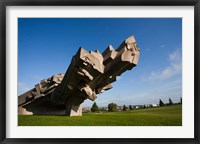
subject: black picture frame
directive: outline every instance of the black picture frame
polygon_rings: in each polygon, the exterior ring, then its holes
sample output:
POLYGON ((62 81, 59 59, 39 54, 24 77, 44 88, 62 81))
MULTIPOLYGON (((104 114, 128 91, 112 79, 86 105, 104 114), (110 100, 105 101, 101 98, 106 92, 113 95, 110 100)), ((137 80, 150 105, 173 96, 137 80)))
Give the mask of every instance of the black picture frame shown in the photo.
POLYGON ((15 144, 22 143, 41 143, 45 144, 58 143, 65 143, 69 144, 84 143, 92 143, 101 144, 99 143, 107 144, 113 143, 134 144, 138 143, 141 144, 145 143, 152 144, 160 143, 169 144, 200 144, 200 127, 199 123, 200 119, 200 105, 199 90, 198 86, 200 81, 199 78, 200 67, 198 62, 200 61, 200 52, 199 48, 200 44, 200 1, 198 0, 104 0, 45 0, 0 0, 0 61, 0 120, 0 143, 10 143, 15 144), (64 6, 62 5, 69 6, 194 6, 194 17, 195 21, 194 26, 195 30, 195 54, 194 58, 195 62, 195 79, 194 83, 195 87, 194 86, 195 96, 194 94, 195 102, 194 107, 195 115, 194 113, 195 119, 194 123, 195 125, 194 134, 194 138, 121 138, 117 139, 113 138, 105 139, 107 138, 64 138, 60 139, 56 138, 49 139, 45 138, 29 138, 31 139, 23 138, 18 139, 16 138, 7 138, 6 135, 6 7, 9 6, 64 6))

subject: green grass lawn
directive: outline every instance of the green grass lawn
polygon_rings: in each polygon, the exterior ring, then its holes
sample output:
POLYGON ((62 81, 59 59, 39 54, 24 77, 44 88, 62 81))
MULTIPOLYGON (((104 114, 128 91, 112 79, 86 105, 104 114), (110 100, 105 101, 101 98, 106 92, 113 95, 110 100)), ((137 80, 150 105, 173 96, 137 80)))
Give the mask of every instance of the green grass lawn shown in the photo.
POLYGON ((175 105, 171 106, 168 106, 156 108, 152 108, 136 110, 120 112, 95 113, 83 113, 83 117, 79 117, 57 116, 29 116, 19 115, 18 120, 18 125, 21 126, 182 126, 182 105, 175 105))

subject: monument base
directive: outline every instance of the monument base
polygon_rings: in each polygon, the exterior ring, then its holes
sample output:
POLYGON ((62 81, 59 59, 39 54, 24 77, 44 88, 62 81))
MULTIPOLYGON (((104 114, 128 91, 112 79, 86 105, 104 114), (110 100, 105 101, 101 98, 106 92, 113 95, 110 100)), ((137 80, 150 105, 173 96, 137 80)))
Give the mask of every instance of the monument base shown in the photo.
POLYGON ((81 104, 77 105, 68 105, 67 107, 63 105, 64 106, 55 106, 51 104, 48 100, 49 99, 44 99, 41 101, 35 101, 31 103, 26 105, 22 105, 18 107, 18 114, 21 115, 50 115, 67 116, 82 116, 82 106, 81 104))
POLYGON ((82 105, 80 104, 81 105, 77 105, 67 106, 66 111, 66 116, 82 116, 82 105))

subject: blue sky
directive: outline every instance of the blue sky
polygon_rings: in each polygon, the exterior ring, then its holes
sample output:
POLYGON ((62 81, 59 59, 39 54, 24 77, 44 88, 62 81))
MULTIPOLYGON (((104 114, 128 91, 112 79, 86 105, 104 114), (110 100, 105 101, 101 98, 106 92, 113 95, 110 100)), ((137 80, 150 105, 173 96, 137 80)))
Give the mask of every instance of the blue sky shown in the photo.
MULTIPOLYGON (((113 101, 119 105, 127 104, 128 105, 158 103, 161 98, 164 102, 168 102, 169 97, 175 102, 179 102, 182 93, 182 18, 19 18, 18 21, 18 95, 32 88, 43 79, 50 77, 55 74, 61 73, 65 73, 70 63, 72 56, 75 55, 79 47, 82 47, 89 51, 98 49, 102 53, 110 43, 115 49, 128 37, 131 35, 135 36, 138 46, 141 50, 139 62, 138 66, 134 67, 131 71, 127 71, 120 76, 116 82, 112 84, 114 88, 96 96, 99 97, 95 100, 99 106, 106 106, 113 101)), ((94 103, 87 99, 82 106, 90 106, 94 103)))

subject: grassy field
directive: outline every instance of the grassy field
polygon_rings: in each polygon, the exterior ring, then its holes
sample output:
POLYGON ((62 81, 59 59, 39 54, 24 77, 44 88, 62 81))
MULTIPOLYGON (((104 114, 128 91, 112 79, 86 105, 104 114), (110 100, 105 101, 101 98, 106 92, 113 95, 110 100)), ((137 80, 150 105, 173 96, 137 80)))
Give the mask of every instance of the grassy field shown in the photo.
POLYGON ((18 120, 18 125, 21 126, 181 126, 182 124, 182 105, 175 105, 171 106, 168 106, 156 108, 143 109, 137 110, 128 111, 120 112, 95 113, 85 113, 82 117, 78 117, 56 116, 27 116, 19 115, 18 120))

